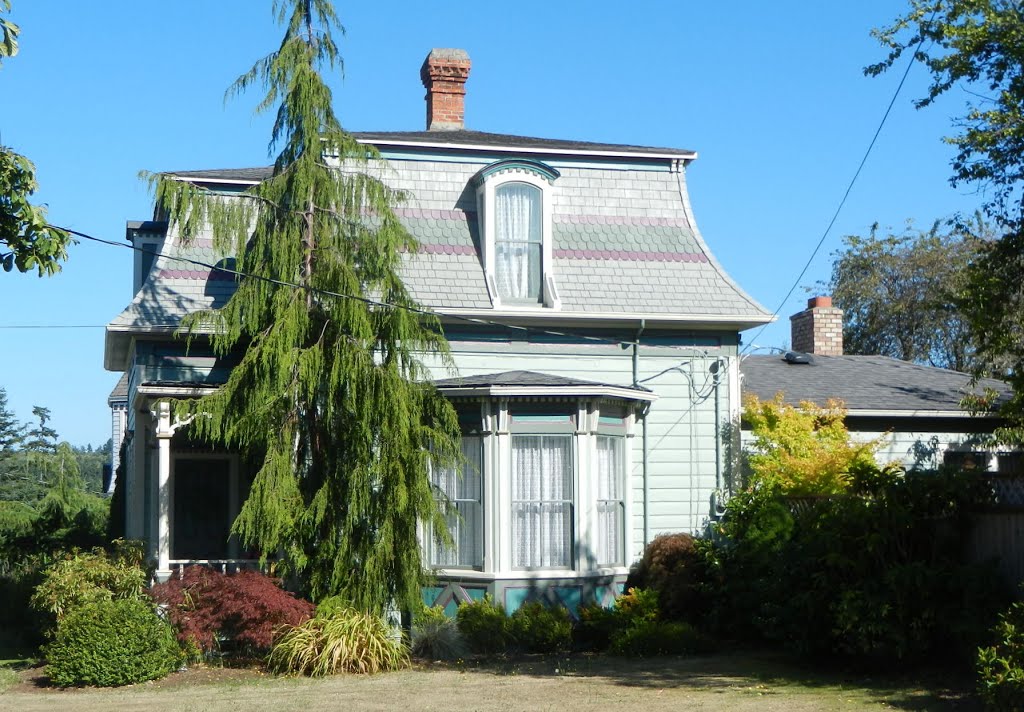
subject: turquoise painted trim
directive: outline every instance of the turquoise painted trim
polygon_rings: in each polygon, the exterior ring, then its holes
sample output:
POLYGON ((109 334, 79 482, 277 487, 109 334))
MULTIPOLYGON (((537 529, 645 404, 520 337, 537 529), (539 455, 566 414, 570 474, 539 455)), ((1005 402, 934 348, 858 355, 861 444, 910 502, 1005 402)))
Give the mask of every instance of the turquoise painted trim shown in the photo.
MULTIPOLYGON (((541 156, 545 164, 553 168, 563 169, 567 168, 634 171, 671 172, 671 162, 665 159, 653 159, 649 162, 634 161, 583 159, 558 158, 544 154, 530 154, 541 156)), ((381 151, 381 156, 389 161, 435 162, 462 164, 484 164, 507 159, 508 153, 494 154, 482 154, 476 153, 463 155, 424 153, 413 153, 396 150, 381 151)))
POLYGON ((532 173, 551 182, 555 181, 561 175, 559 171, 542 162, 528 159, 506 159, 495 162, 479 171, 472 179, 473 185, 478 185, 492 175, 503 171, 519 169, 532 173))

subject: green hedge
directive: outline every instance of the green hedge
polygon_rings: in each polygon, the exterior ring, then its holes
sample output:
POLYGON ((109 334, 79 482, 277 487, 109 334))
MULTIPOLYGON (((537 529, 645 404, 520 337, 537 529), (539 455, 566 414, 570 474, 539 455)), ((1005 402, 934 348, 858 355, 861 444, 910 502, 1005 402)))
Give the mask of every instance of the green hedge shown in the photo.
POLYGON ((63 618, 57 628, 54 640, 45 650, 49 664, 48 675, 53 682, 62 687, 86 685, 117 686, 161 678, 177 668, 181 653, 170 625, 160 618, 150 603, 141 600, 121 599, 96 601, 74 608, 63 618))

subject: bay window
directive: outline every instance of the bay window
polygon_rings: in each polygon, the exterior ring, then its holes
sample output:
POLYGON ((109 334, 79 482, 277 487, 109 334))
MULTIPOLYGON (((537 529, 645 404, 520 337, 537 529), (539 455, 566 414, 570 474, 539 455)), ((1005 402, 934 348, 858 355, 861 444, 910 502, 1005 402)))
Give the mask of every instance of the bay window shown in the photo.
POLYGON ((432 471, 432 480, 437 492, 447 500, 448 512, 446 516, 448 529, 452 542, 450 546, 441 545, 436 536, 429 536, 429 561, 433 566, 447 568, 481 568, 483 561, 483 482, 482 437, 474 435, 464 435, 461 441, 462 461, 448 467, 436 468, 432 471))
POLYGON ((573 437, 561 435, 513 435, 511 441, 512 460, 511 465, 512 515, 511 537, 514 568, 571 568, 573 549, 573 437))
POLYGON ((604 566, 625 564, 625 500, 624 496, 625 484, 625 438, 606 435, 597 435, 596 442, 597 466, 596 465, 597 486, 596 509, 597 513, 596 530, 596 546, 597 564, 604 566))

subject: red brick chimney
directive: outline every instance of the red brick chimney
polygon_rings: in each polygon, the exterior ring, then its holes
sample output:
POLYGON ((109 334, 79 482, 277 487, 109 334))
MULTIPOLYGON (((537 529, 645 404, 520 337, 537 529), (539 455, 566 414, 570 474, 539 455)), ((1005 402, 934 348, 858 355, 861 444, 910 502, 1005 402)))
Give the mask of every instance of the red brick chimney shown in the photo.
POLYGON ((833 306, 831 296, 819 296, 808 299, 808 309, 791 316, 791 347, 793 351, 820 355, 835 356, 843 355, 843 311, 833 306))
POLYGON ((464 128, 465 104, 465 84, 469 75, 471 63, 467 53, 460 49, 442 49, 434 48, 428 55, 421 68, 421 79, 426 89, 426 126, 428 130, 460 130, 464 128))

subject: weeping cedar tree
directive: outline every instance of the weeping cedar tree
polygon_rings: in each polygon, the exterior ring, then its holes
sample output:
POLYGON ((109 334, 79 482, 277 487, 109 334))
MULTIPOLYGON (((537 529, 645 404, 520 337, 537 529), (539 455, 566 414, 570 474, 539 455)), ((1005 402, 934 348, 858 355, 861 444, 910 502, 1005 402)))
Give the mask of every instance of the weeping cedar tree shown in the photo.
POLYGON ((453 363, 437 319, 418 309, 399 277, 402 252, 415 252, 417 244, 396 218, 392 207, 404 197, 380 179, 387 172, 377 152, 343 130, 333 110, 331 93, 318 70, 341 64, 331 30, 343 31, 329 0, 278 0, 273 8, 286 28, 280 47, 235 82, 229 96, 260 82, 267 91, 256 112, 278 107, 269 150, 280 147, 271 177, 235 199, 225 200, 186 183, 155 175, 152 180, 157 201, 186 242, 208 225, 216 248, 237 255, 238 270, 245 275, 225 307, 191 315, 183 327, 192 339, 208 334, 216 353, 244 352, 225 385, 214 394, 177 405, 178 416, 202 414, 192 424, 193 435, 254 455, 259 463, 250 494, 232 528, 245 545, 276 556, 275 574, 297 578, 313 600, 340 594, 365 611, 380 613, 391 605, 413 606, 425 579, 416 532, 421 521, 444 533, 444 513, 435 501, 428 469, 457 459, 459 435, 456 412, 429 381, 420 355, 429 354, 451 368, 453 363))
POLYGON ((1024 295, 1024 60, 1024 13, 1018 0, 910 0, 908 11, 888 26, 872 33, 890 51, 886 59, 864 70, 871 75, 881 74, 908 51, 931 72, 931 82, 926 95, 915 103, 920 108, 928 105, 952 89, 963 88, 968 110, 953 123, 960 133, 944 140, 957 149, 952 164, 952 185, 973 184, 985 192, 985 212, 1002 237, 983 245, 979 255, 970 263, 957 304, 974 335, 979 376, 984 368, 1009 379, 1015 395, 999 405, 999 412, 1015 426, 999 433, 1004 440, 1024 442, 1024 295))

